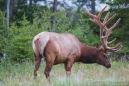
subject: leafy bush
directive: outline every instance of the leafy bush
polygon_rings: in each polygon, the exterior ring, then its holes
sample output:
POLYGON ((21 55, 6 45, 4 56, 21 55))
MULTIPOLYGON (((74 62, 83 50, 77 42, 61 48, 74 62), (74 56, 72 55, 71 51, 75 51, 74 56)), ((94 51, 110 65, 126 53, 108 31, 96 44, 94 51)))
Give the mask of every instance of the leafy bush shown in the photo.
POLYGON ((7 41, 8 39, 7 43, 8 41, 8 47, 6 48, 6 52, 10 60, 18 62, 21 62, 27 59, 30 59, 28 60, 32 59, 32 47, 31 49, 32 45, 32 41, 31 32, 30 30, 31 26, 29 22, 30 21, 27 21, 25 16, 22 17, 23 20, 16 22, 11 23, 10 29, 8 31, 8 36, 7 41))
POLYGON ((4 16, 6 15, 1 11, 0 12, 0 41, 1 39, 0 44, 0 53, 2 53, 3 55, 4 51, 4 50, 7 44, 6 43, 6 39, 4 38, 7 38, 7 33, 6 24, 6 20, 4 16))

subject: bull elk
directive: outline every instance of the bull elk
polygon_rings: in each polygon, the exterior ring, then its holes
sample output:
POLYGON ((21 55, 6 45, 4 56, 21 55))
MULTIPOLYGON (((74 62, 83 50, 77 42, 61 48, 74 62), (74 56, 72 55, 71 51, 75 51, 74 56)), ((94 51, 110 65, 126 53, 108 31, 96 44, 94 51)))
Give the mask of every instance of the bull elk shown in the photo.
POLYGON ((41 58, 44 58, 46 63, 46 65, 44 73, 49 82, 50 80, 50 72, 52 68, 52 66, 57 64, 64 63, 64 66, 66 71, 66 75, 70 75, 72 66, 75 62, 80 62, 89 64, 90 63, 96 63, 102 65, 107 68, 110 68, 111 66, 110 62, 106 54, 108 51, 111 52, 117 52, 121 50, 122 49, 122 45, 119 43, 114 47, 108 47, 108 44, 110 44, 116 40, 116 38, 113 40, 109 42, 107 41, 109 36, 111 35, 111 31, 116 27, 120 20, 119 18, 116 23, 110 28, 107 28, 106 25, 115 17, 115 13, 111 18, 108 19, 109 14, 109 11, 105 17, 103 22, 100 21, 100 18, 103 12, 107 6, 105 6, 99 13, 97 16, 92 14, 86 9, 86 13, 94 19, 92 19, 90 20, 100 26, 100 39, 102 46, 98 46, 98 45, 95 47, 88 46, 82 43, 74 36, 70 34, 61 34, 53 32, 42 32, 35 36, 33 40, 33 48, 35 64, 34 73, 34 78, 36 78, 39 67, 40 66, 41 58))

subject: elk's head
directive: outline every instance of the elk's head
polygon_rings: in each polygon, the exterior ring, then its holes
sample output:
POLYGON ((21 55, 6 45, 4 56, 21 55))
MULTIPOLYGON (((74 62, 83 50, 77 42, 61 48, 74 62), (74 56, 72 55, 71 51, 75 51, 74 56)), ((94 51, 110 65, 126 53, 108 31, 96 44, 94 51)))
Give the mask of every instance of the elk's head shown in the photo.
POLYGON ((97 24, 98 26, 99 24, 100 30, 100 39, 102 46, 101 47, 97 46, 98 49, 97 58, 96 62, 101 65, 106 66, 104 67, 110 68, 111 66, 110 61, 109 61, 106 53, 109 52, 117 52, 121 50, 123 46, 119 43, 114 47, 108 47, 108 44, 110 44, 116 40, 116 38, 115 38, 111 41, 109 42, 107 41, 109 36, 111 35, 111 31, 116 27, 120 20, 120 17, 117 21, 112 27, 108 28, 107 27, 106 25, 114 18, 116 14, 115 14, 110 18, 108 18, 108 17, 110 13, 111 12, 108 12, 103 21, 102 23, 100 20, 101 16, 103 12, 107 6, 105 6, 99 13, 100 14, 96 15, 91 14, 86 8, 86 13, 94 19, 91 19, 91 21, 97 24))
POLYGON ((110 68, 111 66, 109 58, 107 56, 107 51, 105 51, 105 50, 101 45, 100 47, 97 43, 96 48, 97 48, 96 53, 96 63, 102 65, 107 68, 110 68))

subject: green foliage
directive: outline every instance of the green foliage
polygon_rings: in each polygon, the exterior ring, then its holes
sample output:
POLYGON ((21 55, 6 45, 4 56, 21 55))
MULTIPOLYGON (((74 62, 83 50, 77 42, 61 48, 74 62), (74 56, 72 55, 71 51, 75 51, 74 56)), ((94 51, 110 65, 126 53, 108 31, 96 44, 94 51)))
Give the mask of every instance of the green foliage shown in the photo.
POLYGON ((15 36, 12 40, 11 48, 11 52, 9 53, 10 55, 9 59, 13 60, 14 61, 21 62, 28 59, 28 60, 33 59, 29 56, 33 56, 30 54, 32 54, 32 50, 30 45, 31 43, 30 39, 32 38, 30 36, 18 35, 20 36, 15 36))
POLYGON ((4 6, 6 2, 6 0, 0 0, 0 10, 4 10, 6 8, 4 6))
POLYGON ((96 44, 99 44, 101 47, 100 39, 98 35, 94 34, 92 30, 88 32, 90 33, 87 34, 87 36, 89 39, 86 44, 92 46, 96 46, 96 44))
POLYGON ((23 16, 21 21, 16 22, 12 23, 8 31, 8 39, 7 37, 8 41, 7 39, 8 45, 7 49, 6 47, 6 52, 10 60, 18 62, 21 62, 28 59, 32 59, 32 42, 31 31, 30 27, 31 29, 30 23, 27 21, 25 16, 23 16))
POLYGON ((34 16, 33 23, 31 25, 31 29, 33 32, 32 31, 33 35, 32 33, 33 37, 39 33, 44 31, 48 31, 51 27, 51 24, 50 19, 52 15, 52 12, 48 10, 44 10, 39 13, 36 13, 35 11, 34 16))
POLYGON ((0 12, 0 41, 1 39, 0 44, 0 53, 4 53, 4 48, 5 48, 7 44, 6 43, 6 39, 4 38, 7 38, 7 34, 6 23, 5 16, 4 18, 5 14, 1 11, 0 12))
POLYGON ((73 21, 73 17, 67 17, 66 15, 66 11, 62 11, 60 12, 56 12, 52 14, 54 15, 52 15, 56 22, 50 30, 51 31, 62 33, 64 33, 68 31, 69 29, 73 29, 72 25, 73 21))

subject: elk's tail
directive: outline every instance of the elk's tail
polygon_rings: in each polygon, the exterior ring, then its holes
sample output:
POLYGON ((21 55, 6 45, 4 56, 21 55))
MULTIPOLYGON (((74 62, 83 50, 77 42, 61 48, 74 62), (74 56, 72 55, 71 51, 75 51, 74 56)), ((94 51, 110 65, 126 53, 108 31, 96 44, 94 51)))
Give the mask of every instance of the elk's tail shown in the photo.
POLYGON ((43 55, 45 54, 43 54, 44 50, 44 49, 49 39, 49 37, 45 37, 39 38, 41 37, 35 37, 33 41, 33 49, 34 53, 36 53, 42 55, 43 58, 44 56, 43 55))

